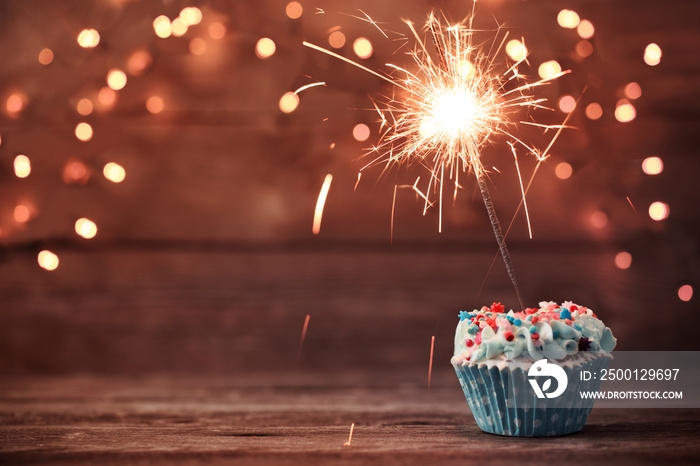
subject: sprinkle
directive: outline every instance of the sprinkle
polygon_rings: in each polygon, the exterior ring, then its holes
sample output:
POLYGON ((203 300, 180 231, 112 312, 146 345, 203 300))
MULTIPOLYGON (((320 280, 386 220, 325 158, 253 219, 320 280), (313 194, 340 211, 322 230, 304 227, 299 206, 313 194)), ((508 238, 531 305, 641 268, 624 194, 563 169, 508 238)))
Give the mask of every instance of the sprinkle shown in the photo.
POLYGON ((572 326, 570 325, 572 325, 572 321, 568 319, 565 319, 565 321, 566 325, 572 326))
POLYGON ((539 321, 539 317, 537 316, 533 316, 531 320, 531 323, 534 324, 539 321))
POLYGON ((512 323, 517 326, 520 326, 522 323, 521 319, 516 319, 518 318, 514 319, 513 319, 512 323))
POLYGON ((578 342, 578 347, 579 351, 585 351, 589 350, 591 341, 587 338, 583 337, 578 342))
POLYGON ((459 314, 460 321, 466 320, 469 316, 469 313, 465 311, 460 311, 459 314))
POLYGON ((574 311, 578 310, 579 309, 577 305, 573 304, 572 304, 569 309, 569 310, 573 312, 574 311))
POLYGON ((540 337, 541 336, 537 333, 532 333, 531 338, 534 340, 538 340, 540 337))
POLYGON ((514 340, 514 336, 512 332, 510 331, 508 331, 504 333, 504 338, 509 342, 514 340))
POLYGON ((476 335, 475 339, 474 339, 476 344, 479 345, 482 343, 482 337, 481 333, 480 333, 476 335))
POLYGON ((578 324, 574 323, 573 326, 576 330, 581 331, 582 329, 578 324))
POLYGON ((466 342, 466 346, 469 347, 473 346, 474 342, 473 340, 469 339, 467 339, 466 342))
POLYGON ((533 334, 537 332, 537 330, 536 326, 533 325, 529 327, 529 332, 533 334))
POLYGON ((560 316, 561 319, 571 319, 571 313, 567 310, 565 309, 561 311, 560 316))
POLYGON ((479 331, 479 327, 476 325, 473 324, 468 327, 468 333, 473 335, 478 333, 479 331))
POLYGON ((553 339, 554 339, 558 338, 560 334, 558 330, 553 330, 552 335, 553 335, 553 339))
POLYGON ((491 307, 491 311, 494 312, 499 313, 503 313, 505 310, 505 306, 504 306, 499 302, 497 303, 493 303, 491 307))

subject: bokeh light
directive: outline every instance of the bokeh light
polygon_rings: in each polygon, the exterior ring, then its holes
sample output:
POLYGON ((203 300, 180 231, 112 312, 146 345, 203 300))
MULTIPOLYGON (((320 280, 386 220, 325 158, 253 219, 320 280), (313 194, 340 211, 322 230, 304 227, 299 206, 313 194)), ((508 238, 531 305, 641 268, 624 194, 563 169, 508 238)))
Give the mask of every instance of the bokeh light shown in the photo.
POLYGON ((85 164, 78 160, 70 160, 65 164, 62 175, 64 183, 69 184, 85 184, 89 179, 90 173, 85 164))
POLYGON ((594 102, 589 104, 586 108, 585 112, 587 117, 592 120, 596 120, 602 117, 603 111, 601 105, 594 102))
POLYGON ((172 28, 170 19, 166 16, 162 15, 156 18, 153 22, 153 27, 156 35, 161 38, 169 38, 172 34, 172 28))
POLYGON ((625 86, 624 90, 624 94, 627 98, 632 100, 640 98, 642 94, 642 90, 640 85, 635 82, 630 82, 625 86))
POLYGON ((353 43, 353 50, 356 55, 361 59, 366 59, 371 57, 373 53, 373 47, 371 43, 368 39, 363 37, 358 37, 353 43))
POLYGON ((17 155, 14 160, 13 166, 14 166, 15 175, 19 178, 24 178, 28 177, 31 172, 31 163, 29 158, 25 155, 17 155))
POLYGON ((81 98, 78 102, 76 106, 76 111, 81 115, 85 116, 90 115, 93 111, 94 107, 92 101, 87 98, 81 98))
POLYGON ((85 122, 82 122, 76 125, 75 132, 75 136, 81 141, 86 142, 92 139, 93 135, 93 131, 92 126, 85 122))
POLYGON ((661 158, 654 156, 648 157, 643 160, 642 165, 642 169, 646 175, 656 175, 660 174, 663 170, 663 162, 661 158))
POLYGON ((636 110, 634 106, 626 99, 622 99, 616 104, 615 114, 615 118, 620 122, 624 123, 632 121, 636 118, 636 110))
POLYGON ((150 96, 146 101, 146 107, 149 113, 156 114, 161 113, 164 109, 164 99, 159 96, 150 96))
POLYGON ((654 43, 649 43, 645 49, 644 56, 644 60, 647 65, 651 66, 655 66, 659 64, 662 56, 662 50, 658 45, 654 43))
POLYGON ((560 73, 562 70, 560 65, 556 60, 551 60, 543 63, 539 66, 538 71, 539 76, 543 79, 549 79, 560 73))
POLYGON ((86 218, 79 218, 75 223, 75 230, 78 235, 86 239, 90 239, 95 237, 97 233, 97 228, 96 224, 92 221, 86 218))
POLYGON ((255 50, 257 56, 262 59, 266 59, 270 57, 275 53, 276 49, 276 45, 274 41, 269 38, 265 37, 258 40, 255 50))
POLYGON ((601 229, 607 226, 608 222, 608 216, 604 211, 598 210, 593 213, 590 218, 590 223, 594 228, 601 229))
POLYGON ((174 37, 180 37, 184 35, 188 29, 188 25, 182 20, 183 19, 179 17, 174 19, 171 23, 171 32, 174 37))
POLYGON ((40 64, 44 65, 48 65, 52 62, 54 58, 54 54, 52 50, 48 48, 43 48, 40 52, 38 56, 38 60, 40 64))
POLYGON ((527 54, 527 48, 522 41, 514 39, 509 41, 506 45, 506 52, 509 57, 515 61, 520 61, 526 58, 527 54))
POLYGON ((151 65, 152 61, 152 56, 146 50, 140 50, 133 53, 130 57, 127 63, 127 69, 129 73, 135 76, 139 76, 151 65))
POLYGON ((17 223, 25 223, 29 221, 31 217, 31 210, 27 205, 23 204, 19 204, 14 208, 13 215, 14 218, 17 223))
POLYGON ((560 162, 555 168, 555 174, 558 178, 563 180, 567 179, 571 177, 573 173, 573 168, 569 163, 565 162, 560 162))
POLYGON ((632 263, 632 257, 630 253, 625 251, 621 251, 615 256, 614 261, 615 266, 619 269, 622 270, 628 269, 632 263))
POLYGON ((279 107, 282 112, 286 113, 290 113, 294 111, 297 107, 299 103, 299 99, 298 95, 293 92, 287 92, 280 98, 279 103, 279 107))
POLYGON ((215 40, 220 40, 224 38, 226 34, 227 30, 225 25, 219 22, 215 22, 210 24, 207 31, 209 36, 210 37, 215 40))
POLYGON ((595 29, 592 23, 588 20, 584 20, 586 19, 580 21, 577 27, 577 32, 580 37, 584 39, 590 39, 595 34, 595 29))
POLYGON ((287 16, 291 19, 297 19, 301 17, 303 13, 303 6, 298 2, 294 1, 287 4, 285 11, 287 16))
POLYGON ((202 19, 202 13, 200 9, 196 7, 187 7, 181 10, 179 17, 183 23, 187 26, 192 26, 200 23, 202 19))
POLYGON ((114 90, 120 90, 124 88, 127 82, 127 77, 124 71, 115 68, 109 71, 107 77, 107 83, 110 88, 114 90))
POLYGON ((558 102, 558 106, 561 111, 565 113, 570 113, 574 111, 576 107, 576 100, 573 96, 569 95, 563 95, 558 102))
POLYGON ((39 266, 46 270, 51 271, 55 270, 59 265, 59 259, 57 255, 52 252, 48 250, 43 250, 38 253, 37 259, 39 266))
POLYGON ((368 139, 370 135, 370 129, 366 124, 360 123, 355 126, 352 133, 355 140, 362 142, 368 139))
POLYGON ((122 182, 125 178, 126 174, 125 169, 120 165, 114 162, 109 162, 104 166, 103 170, 103 174, 105 178, 114 183, 118 183, 122 182))
POLYGON ((652 220, 659 221, 665 220, 669 216, 670 212, 669 206, 667 204, 660 201, 656 201, 651 204, 649 208, 649 215, 652 220))
POLYGON ((337 30, 330 33, 328 40, 330 46, 336 49, 340 49, 344 46, 346 42, 346 37, 341 31, 337 30))
POLYGON ((208 46, 207 42, 203 38, 197 37, 192 39, 189 43, 189 52, 196 56, 200 56, 207 52, 208 46))
POLYGON ((78 36, 77 41, 80 46, 84 48, 93 48, 98 45, 100 40, 100 36, 98 32, 94 29, 85 29, 80 32, 78 36))
POLYGON ((578 14, 573 10, 563 9, 558 13, 557 20, 558 24, 563 28, 572 29, 577 28, 580 22, 580 18, 578 14))
POLYGON ((594 49, 592 43, 587 40, 582 40, 577 43, 576 48, 576 52, 581 58, 586 58, 593 54, 594 49))
POLYGON ((107 86, 103 86, 98 93, 98 100, 102 107, 102 109, 107 110, 112 108, 116 104, 117 98, 117 94, 114 90, 107 86))
POLYGON ((694 291, 692 286, 688 284, 686 284, 679 287, 678 291, 678 295, 679 299, 685 302, 687 302, 691 300, 693 295, 693 291, 694 291))
POLYGON ((7 112, 12 115, 15 115, 22 111, 26 105, 27 99, 25 95, 18 92, 13 93, 7 98, 6 105, 7 112))

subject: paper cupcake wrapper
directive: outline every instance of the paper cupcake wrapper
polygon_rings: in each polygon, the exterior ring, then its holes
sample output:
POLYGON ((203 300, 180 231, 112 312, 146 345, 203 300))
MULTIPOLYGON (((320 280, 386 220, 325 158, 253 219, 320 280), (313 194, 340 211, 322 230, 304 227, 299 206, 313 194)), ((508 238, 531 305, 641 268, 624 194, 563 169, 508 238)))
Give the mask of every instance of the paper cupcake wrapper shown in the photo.
POLYGON ((608 366, 611 357, 602 356, 581 363, 572 367, 563 367, 568 379, 567 389, 559 397, 539 399, 528 380, 527 369, 506 367, 501 369, 484 365, 454 366, 471 411, 478 426, 486 432, 508 436, 539 437, 564 435, 580 431, 585 424, 594 403, 594 399, 585 399, 580 396, 581 391, 599 391, 601 380, 580 380, 580 371, 585 370, 597 373, 608 366))

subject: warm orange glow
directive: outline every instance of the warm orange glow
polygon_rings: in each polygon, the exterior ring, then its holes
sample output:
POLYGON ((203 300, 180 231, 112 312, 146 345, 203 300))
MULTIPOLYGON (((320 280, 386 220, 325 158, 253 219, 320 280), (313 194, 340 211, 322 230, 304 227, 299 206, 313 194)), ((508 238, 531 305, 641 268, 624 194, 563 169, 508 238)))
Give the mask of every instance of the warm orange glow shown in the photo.
POLYGON ((90 174, 86 166, 81 162, 77 160, 70 160, 65 164, 63 171, 63 181, 68 184, 85 184, 89 179, 90 174))
POLYGON ((614 263, 617 268, 623 270, 627 269, 631 266, 632 262, 632 258, 631 254, 625 251, 622 251, 617 254, 614 259, 614 263))
POLYGON ((94 29, 85 29, 80 32, 78 36, 77 41, 80 46, 84 48, 93 48, 98 45, 100 40, 100 36, 98 32, 94 29))
POLYGON ((563 95, 559 100, 558 105, 560 110, 565 113, 571 113, 576 107, 576 100, 573 96, 569 95, 563 95))
POLYGON ((653 156, 655 157, 646 157, 642 163, 642 168, 645 174, 650 175, 656 175, 660 174, 663 170, 663 162, 661 158, 653 156))
POLYGON ((107 83, 110 88, 114 90, 120 90, 124 88, 127 82, 127 77, 125 73, 121 70, 116 68, 109 71, 107 77, 107 83))
POLYGON ((627 98, 632 100, 640 98, 642 94, 641 86, 635 82, 631 82, 625 86, 624 90, 624 94, 627 98))
POLYGON ((104 166, 103 173, 106 179, 115 183, 121 183, 125 178, 126 174, 124 168, 118 164, 113 162, 109 162, 104 166))
POLYGON ((686 284, 681 286, 678 290, 678 295, 679 299, 685 302, 687 302, 691 300, 693 295, 693 287, 690 285, 686 284))
POLYGON ((657 201, 650 205, 649 210, 649 215, 652 220, 659 221, 665 220, 669 216, 670 212, 669 206, 665 203, 657 201))
POLYGON ((150 113, 155 114, 162 112, 164 108, 164 99, 159 96, 152 96, 147 99, 146 104, 147 109, 150 113))
POLYGON ((647 65, 651 66, 655 66, 659 64, 662 56, 662 52, 660 47, 654 43, 650 43, 645 49, 644 56, 644 60, 647 65))
POLYGON ((514 39, 509 41, 506 45, 506 52, 510 58, 517 62, 525 59, 527 55, 527 48, 522 41, 514 39))
POLYGON ((592 44, 587 40, 582 40, 577 43, 576 48, 576 53, 583 58, 589 57, 594 51, 592 44))
POLYGON ((97 227, 95 223, 90 220, 86 218, 79 218, 75 223, 75 230, 78 235, 86 239, 94 238, 97 233, 97 227))
POLYGON ((16 114, 20 112, 24 109, 26 102, 26 98, 23 94, 17 93, 12 93, 8 98, 6 102, 6 108, 9 114, 16 114))
POLYGON ((186 26, 192 26, 200 23, 202 19, 202 13, 200 9, 196 7, 185 7, 180 13, 179 17, 186 26))
POLYGON ((276 51, 276 47, 275 42, 271 39, 266 37, 258 40, 255 51, 257 56, 262 59, 270 58, 276 51))
POLYGON ((603 112, 602 108, 600 104, 593 102, 595 103, 590 103, 586 108, 585 112, 587 117, 592 120, 596 120, 602 117, 603 113, 603 112))
POLYGON ((538 69, 538 73, 542 79, 548 79, 558 74, 562 71, 560 64, 555 60, 551 60, 541 64, 538 69))
POLYGON ((174 19, 171 23, 171 32, 174 37, 181 37, 186 33, 188 29, 188 25, 179 17, 174 19))
POLYGON ((55 270, 59 265, 59 259, 57 255, 52 252, 48 250, 43 250, 38 254, 37 259, 39 266, 46 270, 51 271, 55 270))
POLYGON ((297 19, 301 17, 303 12, 303 6, 298 2, 294 1, 287 4, 285 12, 287 16, 291 19, 297 19))
POLYGON ((208 28, 208 33, 211 38, 215 40, 220 40, 224 38, 226 34, 227 30, 225 25, 219 22, 215 22, 210 24, 208 28))
POLYGON ((81 122, 76 126, 75 130, 75 134, 77 138, 81 141, 86 142, 92 139, 93 135, 93 129, 89 124, 85 122, 81 122))
POLYGON ((560 11, 557 17, 557 21, 559 25, 563 28, 572 29, 577 28, 580 22, 580 16, 574 11, 566 9, 560 11))
POLYGON ((591 225, 595 228, 600 229, 604 228, 608 223, 608 217, 606 213, 602 211, 598 210, 591 215, 590 220, 591 225))
POLYGON ((203 38, 197 37, 191 40, 189 44, 189 49, 192 54, 196 56, 200 56, 207 52, 208 46, 207 42, 203 38))
POLYGON ((571 165, 565 162, 562 162, 556 165, 555 174, 558 178, 563 180, 571 177, 573 173, 573 169, 571 165))
POLYGON ((31 216, 31 212, 28 206, 20 204, 15 207, 13 214, 15 221, 19 223, 25 223, 29 220, 31 216))
POLYGON ((346 42, 346 37, 341 31, 337 30, 332 32, 329 36, 328 41, 331 46, 336 49, 342 48, 346 42))
POLYGON ((151 65, 152 61, 152 57, 146 50, 140 50, 133 53, 130 57, 127 64, 127 69, 129 73, 135 76, 139 76, 151 65))
POLYGON ((25 155, 17 155, 14 160, 14 167, 15 175, 19 178, 24 178, 28 177, 31 172, 31 166, 30 159, 25 155))
POLYGON ((98 99, 101 104, 106 108, 111 108, 116 102, 117 98, 117 94, 114 90, 107 86, 101 88, 98 94, 98 99))
POLYGON ((86 116, 92 113, 94 107, 92 101, 86 98, 81 98, 76 105, 76 109, 79 114, 86 116))
POLYGON ((367 39, 363 37, 358 37, 353 43, 353 49, 355 53, 358 57, 362 59, 366 59, 372 56, 373 52, 373 48, 371 42, 367 39))
POLYGON ((580 37, 584 39, 590 39, 595 34, 595 29, 592 23, 588 20, 581 20, 577 28, 577 32, 580 37))
POLYGON ((356 125, 353 129, 353 135, 354 139, 361 142, 367 140, 370 135, 370 130, 368 126, 361 123, 356 125))
POLYGON ((294 111, 297 107, 299 103, 299 99, 298 95, 293 92, 286 92, 281 98, 279 102, 279 107, 282 112, 286 113, 290 113, 294 111))
POLYGON ((615 118, 620 122, 626 123, 631 121, 636 118, 636 109, 629 101, 625 99, 621 99, 617 104, 615 111, 615 118))
POLYGON ((170 19, 166 16, 162 15, 156 18, 153 22, 153 27, 156 35, 161 38, 166 38, 171 36, 172 32, 172 28, 170 19))
POLYGON ((321 224, 323 211, 327 197, 330 186, 333 178, 331 174, 327 174, 324 180, 317 202, 314 215, 312 231, 314 235, 317 235, 320 231, 321 224))
POLYGON ((40 52, 38 56, 38 60, 40 64, 44 65, 48 65, 52 62, 54 58, 54 54, 52 50, 48 48, 43 48, 40 52))

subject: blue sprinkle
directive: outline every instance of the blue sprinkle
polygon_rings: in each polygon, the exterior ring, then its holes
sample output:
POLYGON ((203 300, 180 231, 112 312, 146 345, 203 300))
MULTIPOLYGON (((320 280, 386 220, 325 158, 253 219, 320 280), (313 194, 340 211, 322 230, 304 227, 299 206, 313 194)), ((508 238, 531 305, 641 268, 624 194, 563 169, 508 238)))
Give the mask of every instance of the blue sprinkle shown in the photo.
POLYGON ((571 319, 571 314, 568 310, 564 309, 563 309, 560 314, 560 318, 563 319, 571 319))
POLYGON ((526 318, 527 321, 531 321, 532 317, 533 317, 532 315, 528 315, 526 318))
POLYGON ((558 330, 553 330, 553 337, 554 339, 558 338, 560 334, 558 330))
POLYGON ((582 329, 578 324, 574 323, 573 326, 577 331, 581 331, 582 329))
POLYGON ((522 322, 521 320, 516 318, 512 322, 514 325, 519 326, 523 323, 522 322))
POLYGON ((472 334, 477 334, 479 331, 479 327, 476 325, 473 324, 468 327, 468 333, 472 334))
POLYGON ((470 314, 471 313, 469 313, 465 311, 460 311, 459 314, 460 322, 468 318, 470 314))
POLYGON ((530 333, 536 333, 537 331, 537 330, 536 326, 532 325, 529 328, 530 333))

